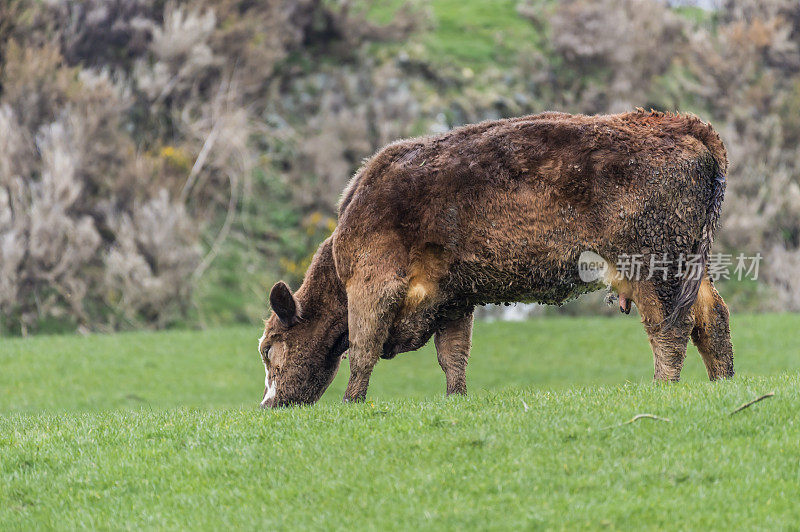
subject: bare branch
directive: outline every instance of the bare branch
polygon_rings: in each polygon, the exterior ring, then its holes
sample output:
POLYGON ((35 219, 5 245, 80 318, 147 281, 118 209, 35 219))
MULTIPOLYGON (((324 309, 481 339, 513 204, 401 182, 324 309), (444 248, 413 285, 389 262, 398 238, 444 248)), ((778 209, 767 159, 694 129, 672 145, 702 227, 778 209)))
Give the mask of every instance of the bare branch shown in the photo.
POLYGON ((641 419, 649 419, 666 422, 670 422, 670 419, 657 416, 650 414, 638 414, 629 420, 619 424, 607 426, 598 430, 606 430, 623 426, 629 424, 631 424, 641 419))
POLYGON ((767 398, 775 396, 775 392, 771 392, 758 397, 757 398, 743 404, 729 414, 731 416, 767 398))
POLYGON ((230 197, 226 217, 222 226, 209 251, 195 270, 193 274, 193 279, 199 279, 211 264, 217 255, 222 244, 227 237, 236 214, 238 181, 234 173, 230 172, 228 174, 230 185, 230 197))

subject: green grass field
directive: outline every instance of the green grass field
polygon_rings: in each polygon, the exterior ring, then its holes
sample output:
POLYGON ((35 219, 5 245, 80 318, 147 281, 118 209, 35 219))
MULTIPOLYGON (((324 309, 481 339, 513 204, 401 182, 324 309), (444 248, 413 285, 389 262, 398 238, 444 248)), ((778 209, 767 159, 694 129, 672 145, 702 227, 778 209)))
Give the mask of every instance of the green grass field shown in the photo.
MULTIPOLYGON (((434 0, 426 1, 385 0, 378 2, 355 2, 367 12, 369 19, 379 23, 389 23, 402 5, 409 5, 424 9, 418 30, 406 40, 406 44, 411 43, 422 47, 425 59, 443 67, 468 68, 479 74, 490 67, 501 68, 514 65, 521 53, 528 53, 540 47, 544 38, 541 29, 519 14, 517 0, 434 0)), ((529 7, 544 13, 554 4, 551 0, 532 0, 529 7)))
POLYGON ((731 382, 708 384, 699 356, 691 347, 681 385, 652 385, 651 353, 636 318, 549 318, 520 323, 477 323, 472 356, 468 372, 469 398, 443 398, 444 379, 430 347, 378 364, 366 405, 339 404, 348 368, 344 366, 322 403, 314 407, 266 411, 257 410, 264 376, 256 350, 259 327, 190 332, 138 333, 91 337, 57 336, 0 340, 0 530, 55 528, 191 528, 195 529, 260 528, 458 529, 465 526, 494 529, 567 528, 790 529, 800 521, 800 340, 800 315, 736 316, 732 322, 738 376, 731 382), (739 405, 769 391, 776 395, 732 416, 728 414, 739 405), (622 423, 643 412, 669 419, 622 423))

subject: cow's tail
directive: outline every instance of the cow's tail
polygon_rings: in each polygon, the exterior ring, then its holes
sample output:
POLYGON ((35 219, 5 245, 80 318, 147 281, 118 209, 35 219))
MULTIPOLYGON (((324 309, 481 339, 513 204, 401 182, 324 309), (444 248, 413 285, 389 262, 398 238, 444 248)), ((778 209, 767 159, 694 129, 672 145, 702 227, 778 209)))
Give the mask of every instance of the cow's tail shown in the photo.
POLYGON ((699 268, 694 271, 687 271, 673 302, 672 310, 665 320, 665 326, 672 326, 680 318, 684 317, 696 300, 701 284, 706 273, 709 255, 715 232, 717 228, 726 186, 726 180, 727 160, 725 148, 718 134, 709 126, 693 116, 692 134, 702 141, 709 150, 713 159, 710 175, 712 181, 709 200, 700 239, 696 245, 694 251, 695 256, 699 256, 699 268))

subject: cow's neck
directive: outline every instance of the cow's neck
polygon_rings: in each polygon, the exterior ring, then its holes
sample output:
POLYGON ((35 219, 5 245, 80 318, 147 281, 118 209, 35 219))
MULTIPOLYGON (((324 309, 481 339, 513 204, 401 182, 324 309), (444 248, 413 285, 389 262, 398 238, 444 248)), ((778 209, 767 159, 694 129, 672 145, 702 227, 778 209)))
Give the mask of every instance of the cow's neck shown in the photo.
POLYGON ((321 244, 312 261, 306 273, 302 286, 297 291, 296 296, 301 308, 301 315, 306 319, 319 320, 326 329, 328 334, 339 336, 347 330, 347 296, 343 285, 336 272, 332 249, 332 239, 328 238, 321 244))

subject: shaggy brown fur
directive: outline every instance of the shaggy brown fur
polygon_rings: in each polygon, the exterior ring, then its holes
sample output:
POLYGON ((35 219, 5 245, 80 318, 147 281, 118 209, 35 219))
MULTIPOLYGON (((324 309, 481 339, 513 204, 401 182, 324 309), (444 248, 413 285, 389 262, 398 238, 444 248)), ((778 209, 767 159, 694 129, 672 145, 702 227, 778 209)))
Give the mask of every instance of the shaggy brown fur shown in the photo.
POLYGON ((347 187, 340 206, 338 228, 319 248, 300 290, 293 296, 282 282, 274 287, 270 299, 275 314, 266 322, 264 340, 258 345, 268 372, 264 406, 316 402, 333 378, 344 350, 349 347, 351 374, 344 400, 363 400, 375 362, 421 347, 435 334, 439 361, 446 375, 448 393, 464 393, 474 305, 528 300, 554 305, 604 286, 603 282, 583 283, 578 276, 578 256, 590 249, 614 265, 623 254, 643 254, 641 278, 630 277, 610 283, 623 302, 633 301, 637 305, 654 351, 655 379, 678 380, 689 336, 698 346, 712 379, 733 376, 733 353, 729 337, 727 308, 706 276, 691 281, 678 273, 679 257, 698 253, 706 260, 725 190, 726 149, 712 128, 695 117, 640 111, 620 115, 582 116, 552 113, 468 125, 437 136, 399 141, 384 148, 366 162, 347 187), (649 257, 665 255, 672 261, 666 281, 661 274, 647 280, 649 257))

